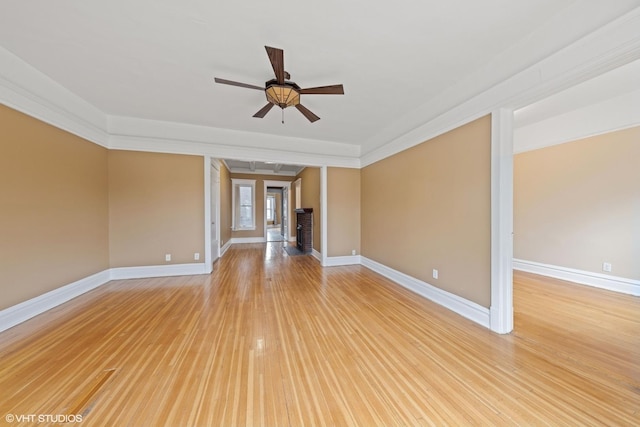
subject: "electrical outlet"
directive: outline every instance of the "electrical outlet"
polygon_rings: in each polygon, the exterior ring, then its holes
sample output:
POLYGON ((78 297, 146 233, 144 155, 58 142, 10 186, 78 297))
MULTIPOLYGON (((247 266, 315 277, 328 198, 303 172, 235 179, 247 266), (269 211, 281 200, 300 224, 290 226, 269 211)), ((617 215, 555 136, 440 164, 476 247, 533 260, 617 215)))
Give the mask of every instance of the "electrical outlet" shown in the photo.
POLYGON ((351 255, 356 255, 356 251, 354 248, 351 253, 353 254, 351 255))
POLYGON ((170 262, 171 260, 171 254, 166 254, 165 256, 165 260, 166 262, 170 262))
POLYGON ((602 268, 603 271, 607 272, 611 272, 612 270, 612 264, 607 262, 604 262, 602 268))
POLYGON ((194 260, 198 261, 200 258, 200 253, 194 253, 194 260))
POLYGON ((438 279, 438 276, 439 274, 437 269, 433 269, 432 274, 432 275, 434 279, 438 279))

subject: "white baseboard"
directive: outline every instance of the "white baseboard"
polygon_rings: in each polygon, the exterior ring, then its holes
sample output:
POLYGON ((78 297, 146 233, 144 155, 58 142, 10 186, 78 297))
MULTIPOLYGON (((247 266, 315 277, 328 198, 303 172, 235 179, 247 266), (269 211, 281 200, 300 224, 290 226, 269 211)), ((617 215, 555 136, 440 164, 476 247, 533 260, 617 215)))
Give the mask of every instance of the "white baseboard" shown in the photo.
POLYGON ((340 256, 328 257, 326 258, 324 266, 338 266, 355 265, 359 265, 363 262, 360 255, 356 255, 354 256, 340 256))
POLYGON ((317 249, 312 248, 312 250, 311 255, 315 258, 322 263, 322 257, 321 253, 316 250, 317 249))
POLYGON ((490 329, 490 310, 478 304, 424 282, 365 257, 361 255, 362 265, 412 291, 419 295, 447 308, 462 316, 490 329))
POLYGON ((106 270, 97 273, 28 300, 0 311, 0 332, 10 328, 42 313, 66 302, 82 294, 100 286, 111 280, 110 271, 106 270))
POLYGON ((232 244, 253 243, 266 243, 266 239, 263 235, 263 237, 257 237, 231 238, 229 242, 228 243, 232 244))
POLYGON ((196 264, 177 264, 154 266, 111 268, 84 278, 0 311, 0 332, 10 328, 31 318, 43 313, 76 297, 100 286, 112 280, 170 276, 194 275, 205 274, 205 263, 196 264))
POLYGON ((221 247, 220 252, 220 257, 222 257, 231 246, 232 244, 231 240, 229 240, 221 247))
POLYGON ((206 274, 205 263, 194 263, 192 264, 175 264, 152 266, 127 267, 113 268, 110 271, 110 276, 111 280, 118 280, 156 277, 194 275, 206 274))
POLYGON ((514 269, 564 280, 599 288, 631 295, 636 296, 640 296, 640 280, 631 279, 608 275, 553 265, 518 259, 513 259, 513 266, 514 269))

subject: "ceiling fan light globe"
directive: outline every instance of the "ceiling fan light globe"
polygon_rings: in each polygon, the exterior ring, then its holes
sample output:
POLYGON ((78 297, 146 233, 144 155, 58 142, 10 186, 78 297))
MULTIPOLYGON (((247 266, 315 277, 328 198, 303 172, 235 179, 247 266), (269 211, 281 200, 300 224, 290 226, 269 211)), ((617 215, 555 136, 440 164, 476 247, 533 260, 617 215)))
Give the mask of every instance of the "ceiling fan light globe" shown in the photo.
POLYGON ((266 96, 268 101, 283 108, 283 109, 292 106, 294 106, 300 103, 300 95, 295 88, 290 86, 273 84, 269 86, 265 89, 266 96))

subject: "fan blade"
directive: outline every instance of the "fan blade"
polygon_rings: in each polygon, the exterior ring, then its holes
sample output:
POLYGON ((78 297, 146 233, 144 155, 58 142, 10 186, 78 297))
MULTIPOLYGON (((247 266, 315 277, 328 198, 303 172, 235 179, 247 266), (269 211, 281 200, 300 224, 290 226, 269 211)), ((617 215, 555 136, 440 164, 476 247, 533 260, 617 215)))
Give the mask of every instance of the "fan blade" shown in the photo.
POLYGON ((275 75, 277 83, 281 85, 285 83, 285 75, 283 54, 283 50, 281 49, 265 46, 265 47, 275 75))
POLYGON ((241 87, 260 90, 265 90, 265 88, 259 86, 243 83, 222 79, 215 77, 217 78, 214 78, 215 82, 220 84, 224 84, 241 87))
POLYGON ((344 95, 344 89, 342 84, 337 85, 323 86, 319 87, 309 88, 302 89, 298 91, 301 94, 329 94, 344 95))
POLYGON ((296 104, 295 107, 312 123, 320 119, 319 117, 302 105, 300 104, 296 104))
POLYGON ((252 116, 254 117, 259 118, 264 118, 264 117, 271 109, 274 105, 275 104, 269 103, 266 105, 256 113, 252 116))

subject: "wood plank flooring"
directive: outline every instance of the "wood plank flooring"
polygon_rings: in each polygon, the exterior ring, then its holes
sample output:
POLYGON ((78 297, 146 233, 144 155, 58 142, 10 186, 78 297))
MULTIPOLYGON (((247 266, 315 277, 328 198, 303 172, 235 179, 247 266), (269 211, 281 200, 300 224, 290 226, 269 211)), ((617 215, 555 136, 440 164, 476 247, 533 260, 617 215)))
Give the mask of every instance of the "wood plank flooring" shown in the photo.
POLYGON ((233 246, 218 262, 212 275, 115 281, 0 334, 0 424, 9 424, 4 415, 45 414, 82 415, 82 425, 258 426, 553 425, 640 425, 640 299, 523 273, 515 273, 515 332, 501 337, 359 266, 323 268, 311 256, 286 256, 280 243, 233 246))

